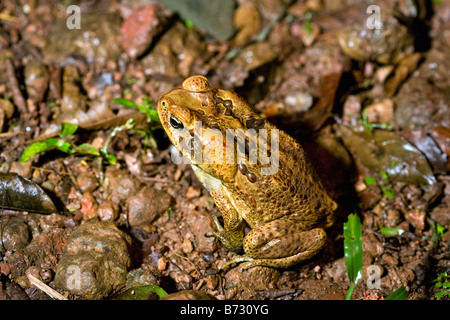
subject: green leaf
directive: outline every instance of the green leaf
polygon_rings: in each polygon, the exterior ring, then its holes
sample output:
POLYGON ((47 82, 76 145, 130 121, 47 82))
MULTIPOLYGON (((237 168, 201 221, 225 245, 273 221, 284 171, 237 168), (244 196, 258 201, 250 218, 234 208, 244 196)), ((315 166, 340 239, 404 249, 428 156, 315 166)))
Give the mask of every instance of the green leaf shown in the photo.
POLYGON ((409 294, 404 287, 405 286, 402 286, 393 292, 384 299, 387 300, 405 300, 408 298, 409 294))
MULTIPOLYGON (((32 157, 38 153, 49 150, 54 149, 54 146, 50 145, 47 141, 52 139, 49 139, 48 140, 35 142, 29 145, 24 151, 21 156, 21 162, 24 163, 31 159, 32 157)), ((59 140, 57 139, 53 139, 54 140, 59 140)))
POLYGON ((92 145, 88 143, 84 143, 76 147, 76 151, 81 154, 87 154, 89 155, 100 156, 100 152, 92 145))
POLYGON ((147 97, 143 97, 145 98, 142 98, 142 101, 143 105, 149 109, 153 107, 154 103, 147 97))
POLYGON ((194 24, 191 20, 187 19, 185 21, 185 26, 189 29, 190 29, 194 28, 194 24))
POLYGON ((115 165, 117 163, 117 159, 115 155, 107 153, 106 152, 105 156, 107 160, 110 164, 115 165))
POLYGON ((367 176, 363 178, 364 183, 368 186, 369 186, 373 185, 377 183, 376 179, 370 176, 367 176))
POLYGON ((151 120, 155 122, 159 123, 161 122, 158 114, 156 110, 152 109, 151 108, 148 112, 148 116, 149 115, 151 120))
POLYGON ((137 79, 134 77, 130 78, 128 78, 126 79, 126 83, 127 85, 131 85, 137 82, 137 79))
POLYGON ((446 295, 450 293, 445 291, 441 291, 435 294, 435 298, 442 298, 446 295))
POLYGON ((378 230, 386 237, 392 237, 402 235, 404 232, 404 230, 402 229, 390 227, 382 227, 378 230))
POLYGON ((49 147, 50 148, 46 150, 56 149, 54 148, 59 148, 64 142, 64 140, 63 139, 55 138, 50 138, 44 141, 49 147))
POLYGON ((62 126, 61 130, 60 135, 61 138, 65 138, 70 136, 74 134, 78 128, 78 125, 70 123, 62 123, 61 126, 62 126))
POLYGON ((115 104, 126 106, 124 107, 134 108, 138 108, 138 105, 133 101, 127 99, 121 98, 114 98, 113 100, 115 104))
POLYGON ((390 188, 384 188, 383 186, 382 191, 385 194, 389 200, 394 198, 395 194, 395 193, 394 189, 390 188))
POLYGON ((361 236, 362 232, 360 219, 357 214, 350 214, 346 223, 344 223, 344 253, 348 276, 352 284, 348 293, 346 299, 350 299, 354 286, 360 281, 362 273, 362 243, 361 236))
POLYGON ((154 292, 161 298, 167 295, 167 293, 160 287, 156 285, 147 285, 143 286, 138 286, 132 287, 126 290, 117 297, 116 300, 146 300, 148 299, 148 295, 150 292, 154 292))
POLYGON ((389 178, 389 176, 387 172, 383 170, 383 171, 380 172, 380 176, 381 175, 383 180, 388 180, 389 178))
POLYGON ((445 227, 444 227, 438 223, 436 221, 436 231, 439 237, 442 238, 444 234, 445 230, 445 227))
POLYGON ((75 151, 72 147, 72 146, 69 142, 65 142, 61 140, 57 147, 60 151, 71 154, 75 152, 75 151))

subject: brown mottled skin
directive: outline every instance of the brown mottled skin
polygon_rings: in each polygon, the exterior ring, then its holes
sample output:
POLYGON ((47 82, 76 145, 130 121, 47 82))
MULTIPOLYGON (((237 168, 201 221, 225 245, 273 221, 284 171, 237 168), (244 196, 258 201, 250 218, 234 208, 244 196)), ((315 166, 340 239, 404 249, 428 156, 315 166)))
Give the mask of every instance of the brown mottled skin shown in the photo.
MULTIPOLYGON (((189 159, 197 176, 209 191, 222 215, 224 222, 223 228, 215 218, 218 231, 207 235, 217 237, 227 249, 238 252, 243 250, 245 254, 228 262, 225 267, 235 262, 248 261, 245 267, 264 266, 279 268, 287 268, 317 254, 324 245, 326 238, 324 229, 332 225, 336 204, 329 196, 316 176, 299 143, 279 129, 279 167, 274 175, 262 175, 260 169, 271 165, 251 164, 238 164, 235 151, 233 161, 225 162, 226 129, 268 129, 267 139, 258 140, 258 145, 265 144, 270 153, 273 149, 270 142, 271 131, 277 128, 256 113, 243 99, 233 92, 210 87, 208 80, 202 76, 192 76, 184 81, 182 87, 164 95, 158 103, 157 110, 163 126, 172 142, 179 151, 183 153, 180 143, 182 139, 178 129, 183 128, 191 139, 200 139, 204 152, 202 161, 196 164, 190 152, 184 152, 184 156, 189 159), (202 132, 210 128, 223 137, 221 141, 202 134, 194 127, 194 121, 201 121, 202 132), (244 236, 244 220, 252 230, 244 236), (223 152, 213 152, 217 147, 222 144, 223 152), (220 164, 209 161, 215 159, 223 160, 220 164)), ((236 139, 234 145, 236 151, 236 139)))

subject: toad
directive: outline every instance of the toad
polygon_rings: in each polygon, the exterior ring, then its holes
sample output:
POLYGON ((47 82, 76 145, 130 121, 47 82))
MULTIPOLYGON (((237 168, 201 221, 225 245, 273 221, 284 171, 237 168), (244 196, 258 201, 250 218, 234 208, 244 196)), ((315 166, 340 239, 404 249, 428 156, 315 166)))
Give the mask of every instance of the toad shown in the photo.
POLYGON ((260 266, 279 268, 288 268, 317 254, 324 246, 326 239, 325 229, 333 225, 335 209, 337 205, 327 193, 306 157, 304 150, 296 140, 255 112, 251 106, 241 97, 233 92, 212 87, 205 77, 197 75, 187 78, 181 87, 162 96, 156 107, 163 127, 174 145, 191 164, 195 174, 210 193, 223 217, 223 226, 214 214, 213 217, 217 231, 205 235, 215 237, 229 250, 243 253, 225 264, 223 269, 234 263, 246 262, 245 268, 260 266), (246 235, 243 231, 246 224, 252 229, 246 235))

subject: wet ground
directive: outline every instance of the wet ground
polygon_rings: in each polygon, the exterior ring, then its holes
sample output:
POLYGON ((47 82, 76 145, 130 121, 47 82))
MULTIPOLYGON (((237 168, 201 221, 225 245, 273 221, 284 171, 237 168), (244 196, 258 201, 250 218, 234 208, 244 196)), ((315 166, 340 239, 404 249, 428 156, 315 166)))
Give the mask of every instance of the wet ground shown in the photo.
POLYGON ((437 288, 435 280, 449 272, 450 213, 450 1, 372 1, 372 12, 365 1, 319 1, 243 0, 230 7, 211 1, 208 7, 168 9, 153 1, 75 1, 76 9, 67 13, 68 2, 38 1, 2 1, 0 7, 0 163, 2 199, 0 213, 0 299, 50 299, 49 295, 30 282, 30 274, 69 299, 108 299, 133 286, 155 284, 177 298, 254 299, 343 299, 349 286, 343 246, 343 225, 349 213, 357 212, 362 222, 363 274, 352 299, 382 299, 403 285, 409 293, 408 299, 449 299, 444 288, 437 288), (172 163, 170 141, 154 119, 135 106, 147 107, 195 73, 205 75, 215 87, 237 91, 259 112, 301 142, 326 187, 339 204, 336 223, 329 229, 326 246, 316 257, 287 270, 259 267, 244 270, 238 265, 223 273, 218 269, 235 255, 204 234, 215 230, 211 214, 221 216, 208 192, 198 181, 189 165, 172 163), (22 158, 26 146, 41 141, 40 148, 26 159, 22 158), (61 135, 62 123, 77 124, 76 130, 61 135), (71 276, 83 273, 83 283, 71 276), (381 282, 374 283, 374 267, 381 282), (81 29, 77 29, 77 9, 81 29))

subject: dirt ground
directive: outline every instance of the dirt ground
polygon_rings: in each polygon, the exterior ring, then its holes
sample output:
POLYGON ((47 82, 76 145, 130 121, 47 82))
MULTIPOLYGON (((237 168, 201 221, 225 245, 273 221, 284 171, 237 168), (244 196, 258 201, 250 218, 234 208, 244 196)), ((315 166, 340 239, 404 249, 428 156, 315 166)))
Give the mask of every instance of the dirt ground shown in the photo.
MULTIPOLYGON (((111 299, 132 286, 156 284, 177 299, 266 300, 344 299, 350 284, 344 257, 343 226, 349 214, 357 212, 362 221, 363 275, 351 298, 381 300, 403 285, 412 300, 449 299, 450 292, 436 286, 438 277, 450 271, 450 13, 450 1, 382 1, 360 1, 322 1, 242 0, 209 7, 170 9, 154 1, 87 1, 25 0, 0 2, 0 194, 0 300, 44 300, 52 298, 32 282, 33 276, 56 291, 61 299, 111 299), (336 223, 328 230, 325 248, 313 258, 286 270, 262 267, 245 270, 238 264, 223 273, 219 267, 237 255, 204 234, 215 231, 212 215, 221 216, 207 190, 201 185, 188 164, 174 164, 171 155, 173 147, 158 123, 133 107, 124 106, 127 100, 146 107, 196 73, 207 76, 213 86, 239 93, 262 114, 301 143, 324 185, 339 204, 336 223), (26 147, 40 140, 45 148, 21 162, 26 147), (77 131, 61 137, 61 123, 77 123, 77 131), (39 187, 46 192, 38 195, 37 210, 32 198, 39 187), (76 8, 80 13, 81 30, 76 28, 76 8), (17 192, 18 199, 12 206, 9 197, 17 192), (21 192, 19 182, 27 186, 21 192)), ((157 294, 150 294, 148 299, 158 299, 157 294)))

